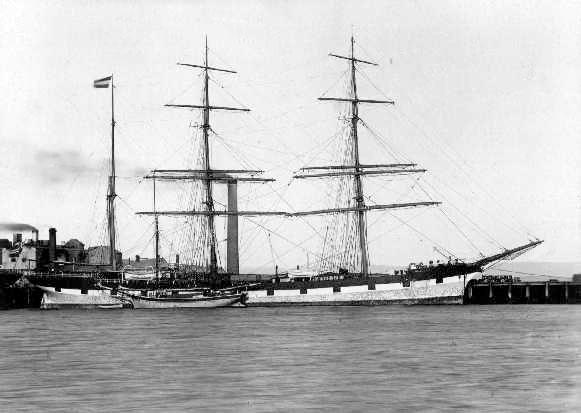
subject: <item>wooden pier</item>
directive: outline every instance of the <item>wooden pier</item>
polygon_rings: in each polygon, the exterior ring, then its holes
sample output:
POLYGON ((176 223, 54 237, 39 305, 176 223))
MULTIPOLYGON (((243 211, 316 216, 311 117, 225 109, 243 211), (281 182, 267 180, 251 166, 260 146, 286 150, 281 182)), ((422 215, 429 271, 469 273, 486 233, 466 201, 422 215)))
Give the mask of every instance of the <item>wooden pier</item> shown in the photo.
POLYGON ((508 279, 500 279, 492 277, 470 281, 465 290, 464 300, 464 304, 581 304, 581 281, 576 279, 573 281, 551 280, 545 281, 524 281, 508 279))

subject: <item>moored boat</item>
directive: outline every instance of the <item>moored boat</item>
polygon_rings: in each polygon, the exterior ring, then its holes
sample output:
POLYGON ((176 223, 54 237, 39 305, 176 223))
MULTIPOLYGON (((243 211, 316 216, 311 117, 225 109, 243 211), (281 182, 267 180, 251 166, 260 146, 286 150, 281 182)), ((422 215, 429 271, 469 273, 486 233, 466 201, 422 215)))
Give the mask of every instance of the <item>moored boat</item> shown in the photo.
POLYGON ((123 280, 128 281, 151 281, 157 279, 158 275, 155 269, 151 266, 143 268, 134 268, 130 266, 126 266, 123 270, 122 275, 123 280))
POLYGON ((208 308, 227 307, 239 303, 244 305, 245 299, 245 293, 221 293, 206 289, 193 289, 187 290, 167 289, 134 290, 123 287, 119 287, 117 293, 119 296, 129 300, 133 303, 133 308, 139 309, 148 308, 152 309, 173 308, 208 308))
POLYGON ((50 309, 110 309, 133 308, 133 302, 126 297, 113 295, 110 291, 103 289, 90 289, 86 290, 76 289, 58 289, 51 287, 37 286, 43 293, 40 308, 45 310, 50 309))

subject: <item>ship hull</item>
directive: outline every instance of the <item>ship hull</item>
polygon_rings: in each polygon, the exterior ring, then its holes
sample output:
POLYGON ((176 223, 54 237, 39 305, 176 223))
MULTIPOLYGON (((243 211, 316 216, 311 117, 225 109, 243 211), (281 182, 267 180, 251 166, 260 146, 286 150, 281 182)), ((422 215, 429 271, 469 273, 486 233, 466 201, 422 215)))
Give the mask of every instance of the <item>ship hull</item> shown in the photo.
POLYGON ((465 285, 474 276, 469 275, 465 276, 445 277, 440 284, 433 279, 411 282, 409 287, 405 287, 400 283, 374 284, 372 288, 368 283, 337 288, 329 287, 319 288, 295 289, 291 288, 249 291, 246 305, 267 307, 280 306, 348 306, 363 305, 367 306, 382 305, 455 305, 463 303, 465 285))
POLYGON ((241 295, 237 294, 238 295, 232 295, 220 297, 208 297, 188 299, 188 298, 179 299, 132 296, 130 297, 133 303, 135 309, 155 309, 178 308, 211 308, 228 307, 241 302, 241 295))
POLYGON ((119 297, 110 295, 110 292, 105 290, 88 290, 86 294, 82 294, 80 290, 69 290, 55 291, 53 288, 38 286, 43 291, 43 295, 39 309, 47 310, 54 309, 111 309, 132 308, 132 304, 129 300, 119 297))

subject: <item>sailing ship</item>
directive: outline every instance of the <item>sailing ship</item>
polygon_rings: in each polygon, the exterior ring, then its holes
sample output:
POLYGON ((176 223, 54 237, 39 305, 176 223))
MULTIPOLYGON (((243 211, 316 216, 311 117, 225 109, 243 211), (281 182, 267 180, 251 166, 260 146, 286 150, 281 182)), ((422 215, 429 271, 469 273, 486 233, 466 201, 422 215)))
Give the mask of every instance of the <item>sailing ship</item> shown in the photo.
POLYGON ((320 97, 321 101, 343 102, 349 105, 348 122, 349 151, 346 162, 323 166, 307 166, 294 176, 295 179, 326 178, 351 179, 351 205, 327 209, 289 213, 288 218, 313 215, 346 214, 355 220, 354 224, 347 227, 357 233, 354 237, 359 254, 359 272, 350 271, 346 268, 336 267, 326 271, 295 271, 286 278, 277 277, 248 291, 247 306, 325 305, 372 305, 395 304, 462 304, 466 285, 481 273, 487 266, 499 261, 513 258, 539 245, 542 241, 537 239, 511 249, 504 250, 497 254, 471 261, 457 260, 434 264, 411 264, 405 269, 396 270, 389 274, 372 274, 369 267, 367 232, 367 214, 375 211, 436 206, 441 202, 429 201, 367 205, 362 183, 363 177, 385 175, 390 176, 407 175, 425 172, 412 163, 365 164, 361 161, 358 134, 359 104, 373 104, 394 105, 394 100, 365 99, 358 96, 356 73, 356 65, 378 65, 355 56, 354 47, 355 40, 351 36, 350 55, 329 54, 335 58, 348 61, 350 66, 349 97, 320 97))

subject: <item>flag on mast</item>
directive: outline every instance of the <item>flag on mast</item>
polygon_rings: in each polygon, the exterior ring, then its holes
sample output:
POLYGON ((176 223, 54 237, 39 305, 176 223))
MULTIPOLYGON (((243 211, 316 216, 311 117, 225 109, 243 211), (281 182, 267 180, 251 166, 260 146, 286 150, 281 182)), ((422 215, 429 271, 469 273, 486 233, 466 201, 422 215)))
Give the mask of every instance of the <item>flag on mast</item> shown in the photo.
POLYGON ((94 88, 108 88, 112 79, 112 76, 110 76, 100 79, 94 81, 94 88))

